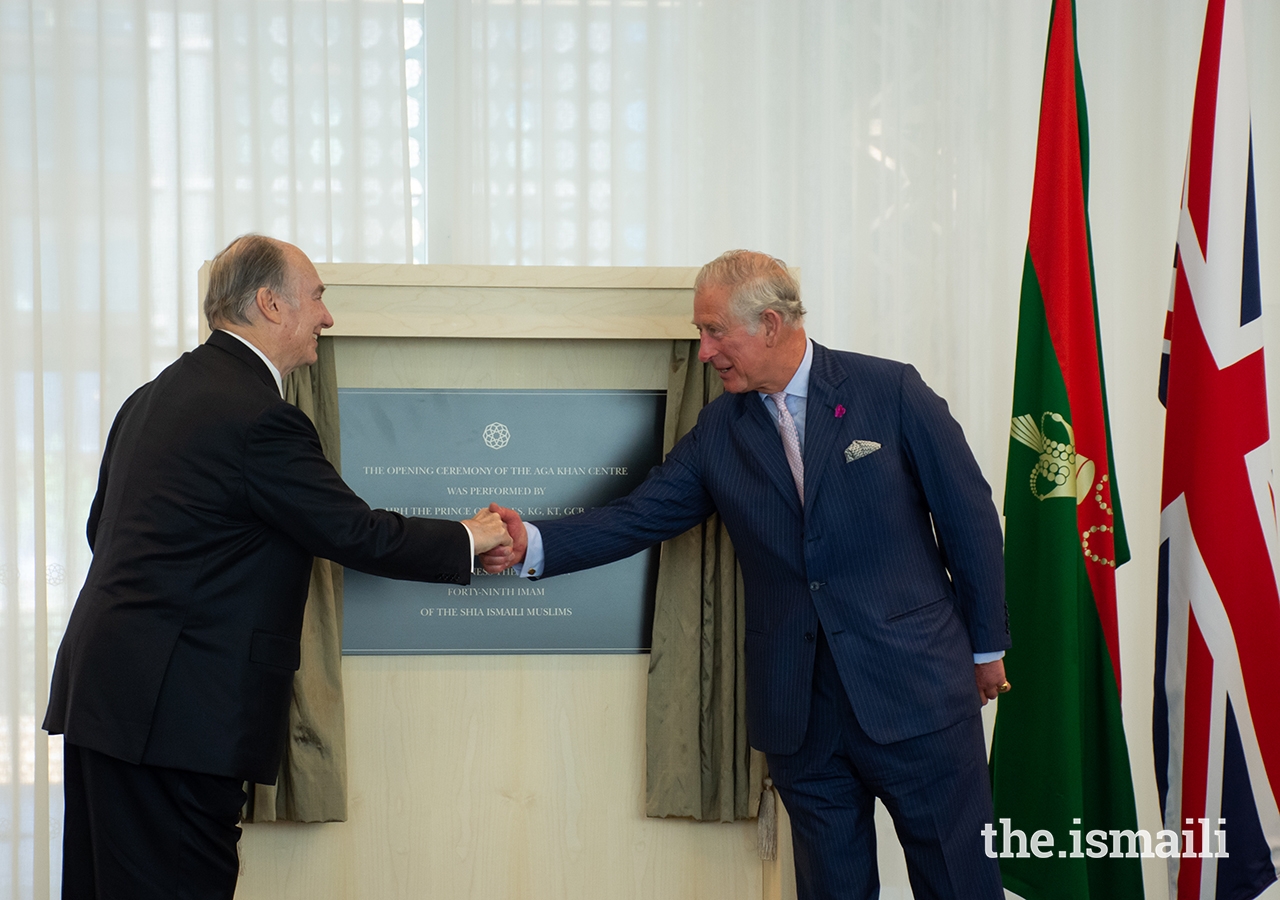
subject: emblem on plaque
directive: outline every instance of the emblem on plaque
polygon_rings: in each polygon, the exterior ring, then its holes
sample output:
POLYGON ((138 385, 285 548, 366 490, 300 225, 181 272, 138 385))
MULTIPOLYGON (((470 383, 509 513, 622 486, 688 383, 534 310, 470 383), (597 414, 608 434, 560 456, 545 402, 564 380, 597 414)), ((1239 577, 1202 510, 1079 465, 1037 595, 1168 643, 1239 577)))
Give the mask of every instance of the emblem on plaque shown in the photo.
POLYGON ((490 448, 496 450, 504 448, 509 442, 511 435, 509 429, 502 423, 494 422, 485 427, 482 436, 485 444, 490 448))

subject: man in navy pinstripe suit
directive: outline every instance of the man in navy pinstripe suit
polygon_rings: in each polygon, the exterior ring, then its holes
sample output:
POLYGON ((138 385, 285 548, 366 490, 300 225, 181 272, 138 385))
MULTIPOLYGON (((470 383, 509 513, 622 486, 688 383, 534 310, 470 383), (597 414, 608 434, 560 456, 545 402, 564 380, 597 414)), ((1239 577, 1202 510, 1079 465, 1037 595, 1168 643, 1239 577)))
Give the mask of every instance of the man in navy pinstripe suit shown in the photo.
POLYGON ((485 558, 491 571, 516 563, 526 577, 550 576, 612 562, 684 531, 718 511, 734 543, 745 582, 747 717, 750 742, 765 754, 791 818, 800 898, 875 898, 878 892, 873 814, 876 796, 888 807, 904 849, 915 898, 1002 898, 997 862, 984 855, 980 831, 993 817, 979 707, 1008 687, 1001 658, 1010 645, 1003 591, 1002 535, 989 488, 947 407, 910 365, 821 347, 806 338, 797 284, 780 261, 759 253, 732 251, 703 267, 695 284, 694 321, 701 335, 700 359, 716 367, 727 393, 703 409, 697 424, 640 487, 621 500, 577 516, 525 527, 514 512, 503 510, 515 545, 485 558))

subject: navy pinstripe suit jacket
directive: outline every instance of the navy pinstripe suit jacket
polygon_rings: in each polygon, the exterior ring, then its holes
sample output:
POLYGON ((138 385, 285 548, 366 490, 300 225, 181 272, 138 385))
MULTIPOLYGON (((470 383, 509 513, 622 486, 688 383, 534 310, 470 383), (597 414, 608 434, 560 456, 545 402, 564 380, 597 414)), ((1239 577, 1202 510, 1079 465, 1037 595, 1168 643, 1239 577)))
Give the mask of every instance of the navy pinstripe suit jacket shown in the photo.
POLYGON ((568 519, 539 523, 545 550, 544 576, 592 567, 624 557, 684 531, 718 510, 735 545, 745 584, 745 641, 748 727, 752 745, 764 752, 786 754, 798 750, 807 729, 816 633, 821 622, 858 721, 873 739, 884 744, 936 731, 978 711, 972 654, 1010 647, 1004 592, 1001 531, 989 488, 946 405, 909 365, 815 345, 806 410, 805 503, 800 505, 777 429, 756 392, 723 395, 703 410, 696 425, 633 493, 611 504, 568 519), (848 462, 844 451, 855 439, 880 443, 880 449, 848 462))

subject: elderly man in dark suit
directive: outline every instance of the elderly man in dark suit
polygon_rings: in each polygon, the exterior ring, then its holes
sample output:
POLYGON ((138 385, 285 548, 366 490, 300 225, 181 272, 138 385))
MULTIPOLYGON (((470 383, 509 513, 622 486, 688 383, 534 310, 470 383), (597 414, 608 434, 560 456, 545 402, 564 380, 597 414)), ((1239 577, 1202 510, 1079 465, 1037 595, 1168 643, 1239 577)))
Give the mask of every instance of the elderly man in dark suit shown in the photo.
POLYGON ((780 262, 763 254, 734 250, 702 268, 695 285, 694 322, 701 335, 700 360, 716 367, 727 393, 704 408, 695 427, 629 497, 580 515, 527 527, 509 510, 501 511, 515 538, 513 548, 496 550, 483 561, 490 570, 518 562, 524 576, 550 576, 606 563, 678 534, 718 511, 734 543, 744 578, 747 717, 750 742, 764 753, 791 818, 800 898, 872 898, 878 891, 873 815, 875 798, 882 798, 896 824, 916 898, 1002 898, 997 862, 984 854, 980 831, 993 815, 979 707, 1008 687, 1001 658, 1010 644, 1003 593, 1002 535, 988 486, 945 404, 909 365, 825 348, 805 338, 798 286, 780 262))
POLYGON ((392 578, 466 584, 476 555, 511 541, 499 517, 487 509, 464 523, 410 518, 366 506, 324 457, 314 426, 302 412, 282 399, 282 378, 295 368, 315 363, 320 332, 332 325, 316 269, 298 247, 250 234, 234 241, 213 260, 204 311, 213 333, 205 344, 184 355, 125 401, 110 431, 87 529, 93 560, 58 653, 44 728, 65 735, 63 898, 232 898, 238 873, 237 843, 244 782, 274 783, 283 751, 293 676, 299 664, 302 620, 313 556, 392 578))

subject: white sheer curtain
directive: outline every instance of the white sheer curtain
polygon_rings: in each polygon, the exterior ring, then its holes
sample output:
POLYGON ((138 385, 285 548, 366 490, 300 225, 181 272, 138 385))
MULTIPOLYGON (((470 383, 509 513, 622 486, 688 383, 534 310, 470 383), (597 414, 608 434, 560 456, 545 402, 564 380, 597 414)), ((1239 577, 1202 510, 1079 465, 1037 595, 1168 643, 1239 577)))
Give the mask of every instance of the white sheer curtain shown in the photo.
MULTIPOLYGON (((297 242, 317 260, 696 266, 731 246, 765 249, 800 267, 812 334, 828 344, 911 360, 951 403, 997 493, 1002 489, 1018 289, 1024 251, 1049 0, 428 0, 423 4, 347 0, 0 0, 0 900, 56 894, 60 828, 60 745, 39 731, 52 656, 89 560, 82 530, 106 428, 126 395, 196 341, 195 269, 233 235, 253 228, 297 242)), ((1148 728, 1161 417, 1154 390, 1204 1, 1077 2, 1093 151, 1091 213, 1118 468, 1135 560, 1120 572, 1126 718, 1144 826, 1155 824, 1148 728)), ((1280 219, 1280 14, 1269 0, 1246 0, 1264 301, 1277 340, 1280 219)), ((885 895, 907 896, 904 872, 886 857, 885 895)), ((1157 897, 1161 874, 1153 866, 1147 888, 1157 897)))
MULTIPOLYGON (((742 246, 767 250, 801 268, 811 333, 830 344, 910 360, 952 401, 998 489, 1006 450, 1017 301, 1025 247, 1049 0, 727 0, 627 2, 477 1, 428 4, 428 124, 431 146, 430 258, 434 261, 515 264, 699 265, 726 249, 742 246)), ((1093 139, 1093 216, 1105 329, 1119 330, 1115 341, 1157 340, 1167 283, 1205 0, 1118 4, 1079 0, 1079 43, 1093 139)), ((1280 34, 1274 3, 1247 0, 1256 154, 1278 159, 1276 47, 1280 34)), ((1128 383, 1119 370, 1133 360, 1135 393, 1146 397, 1150 364, 1142 354, 1109 361, 1122 390, 1128 383)))
POLYGON ((408 107, 405 101, 405 19, 398 3, 150 0, 122 2, 4 2, 0 8, 0 471, 0 897, 45 897, 57 892, 61 817, 61 743, 40 731, 52 658, 90 558, 83 531, 106 431, 123 398, 197 341, 196 270, 237 233, 255 229, 297 242, 316 260, 412 261, 408 107))
MULTIPOLYGON (((1026 241, 1050 0, 738 0, 590 4, 493 0, 435 7, 453 40, 437 47, 431 122, 449 122, 452 146, 429 177, 437 189, 430 207, 432 259, 461 262, 698 265, 731 247, 764 249, 800 267, 810 333, 827 344, 911 361, 951 404, 999 500, 1003 490, 1020 282, 1026 241)), ((1116 461, 1134 560, 1119 573, 1125 718, 1142 828, 1160 828, 1149 738, 1162 419, 1155 388, 1205 4, 1204 0, 1077 1, 1078 43, 1088 106, 1092 156, 1090 209, 1116 461)), ((1274 251, 1280 239, 1280 8, 1267 0, 1245 0, 1260 242, 1274 251)), ((1272 356, 1270 402, 1280 411, 1280 254, 1263 252, 1262 281, 1272 356)), ((911 896, 896 841, 882 820, 880 839, 885 896, 911 896)), ((1143 874, 1151 897, 1165 893, 1164 870, 1152 859, 1143 874)))
MULTIPOLYGON (((435 48, 428 130, 454 145, 431 174, 432 260, 514 264, 697 265, 734 246, 765 249, 801 267, 813 334, 835 345, 911 359, 947 394, 977 397, 981 415, 994 422, 1005 417, 1012 357, 1000 368, 967 352, 974 340, 1011 339, 1025 234, 1048 3, 709 0, 699 3, 541 3, 525 1, 428 5, 428 18, 454 39, 435 48)), ((1006 427, 979 436, 992 457, 1004 446, 1006 427)))

